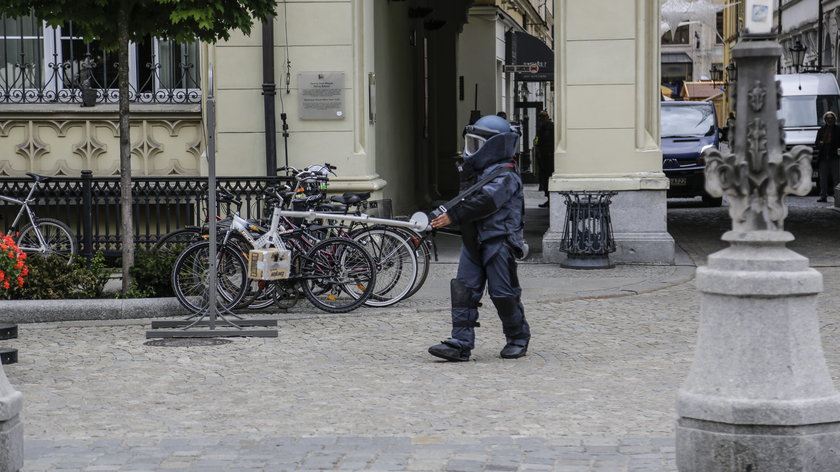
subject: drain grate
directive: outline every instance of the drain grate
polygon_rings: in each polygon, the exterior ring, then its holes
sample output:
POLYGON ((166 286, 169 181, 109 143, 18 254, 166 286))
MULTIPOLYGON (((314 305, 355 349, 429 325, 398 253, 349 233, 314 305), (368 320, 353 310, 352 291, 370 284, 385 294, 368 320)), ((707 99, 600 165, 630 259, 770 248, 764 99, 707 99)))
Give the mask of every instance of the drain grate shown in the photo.
POLYGON ((149 346, 174 347, 184 347, 207 346, 214 346, 232 343, 232 340, 216 338, 164 338, 147 341, 143 344, 149 346))

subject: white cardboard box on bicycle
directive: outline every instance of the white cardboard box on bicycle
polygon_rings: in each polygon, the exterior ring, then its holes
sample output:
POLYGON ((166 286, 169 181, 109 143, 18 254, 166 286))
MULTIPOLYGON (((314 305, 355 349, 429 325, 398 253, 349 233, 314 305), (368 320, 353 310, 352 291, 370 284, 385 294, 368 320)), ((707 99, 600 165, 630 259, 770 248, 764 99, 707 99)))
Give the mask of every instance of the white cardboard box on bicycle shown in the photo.
POLYGON ((252 279, 265 280, 271 280, 288 279, 290 270, 290 250, 281 250, 272 248, 270 249, 254 249, 249 251, 249 264, 248 277, 252 279))

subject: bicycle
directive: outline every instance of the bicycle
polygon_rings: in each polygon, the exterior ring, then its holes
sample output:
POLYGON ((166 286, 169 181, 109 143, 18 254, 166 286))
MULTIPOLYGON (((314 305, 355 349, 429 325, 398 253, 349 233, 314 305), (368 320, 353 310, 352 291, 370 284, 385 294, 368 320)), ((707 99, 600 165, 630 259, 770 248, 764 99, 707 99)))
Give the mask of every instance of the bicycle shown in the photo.
POLYGON ((40 254, 46 256, 56 255, 67 259, 67 264, 71 263, 74 257, 78 255, 78 244, 75 236, 69 227, 64 223, 58 220, 50 218, 38 218, 30 206, 36 202, 35 195, 41 184, 51 181, 51 177, 31 173, 27 173, 34 181, 26 198, 22 200, 0 194, 0 201, 21 205, 21 207, 6 233, 15 237, 17 246, 26 254, 40 254), (29 223, 18 232, 17 227, 25 215, 29 219, 29 223))
MULTIPOLYGON (((284 251, 291 250, 291 272, 287 282, 297 285, 313 305, 327 312, 340 313, 353 310, 365 302, 372 294, 376 279, 376 266, 372 258, 358 242, 344 238, 333 238, 317 241, 300 229, 280 231, 280 208, 275 206, 269 229, 256 239, 251 233, 249 222, 235 213, 220 245, 220 258, 216 266, 221 276, 226 269, 238 268, 245 258, 242 254, 244 245, 249 249, 259 249, 272 248, 284 251), (223 264, 228 256, 232 262, 223 264)), ((205 269, 210 264, 195 264, 193 268, 189 259, 183 255, 199 251, 210 243, 200 242, 189 247, 179 258, 173 270, 172 282, 176 297, 187 308, 196 312, 204 305, 197 305, 190 299, 197 290, 195 286, 205 287, 201 295, 206 295, 206 285, 203 278, 205 269)), ((221 283, 219 287, 219 295, 225 299, 224 308, 229 310, 238 305, 251 280, 242 280, 240 289, 234 291, 221 283)), ((233 282, 239 281, 239 277, 226 277, 233 282)))
MULTIPOLYGON (((342 204, 340 207, 322 203, 324 195, 318 191, 304 198, 299 195, 306 190, 322 188, 323 184, 318 184, 328 178, 325 172, 312 172, 309 167, 302 171, 292 168, 281 168, 280 170, 292 170, 295 175, 295 191, 281 192, 275 188, 269 190, 266 200, 271 201, 282 208, 294 207, 301 210, 316 209, 326 210, 331 215, 323 214, 328 221, 326 225, 313 225, 302 222, 298 224, 288 218, 284 218, 284 225, 290 228, 300 228, 317 239, 332 237, 343 237, 352 239, 360 243, 372 256, 377 268, 377 284, 371 297, 364 304, 368 306, 383 307, 392 305, 406 298, 417 285, 416 280, 420 271, 416 248, 403 232, 382 224, 372 226, 364 223, 352 223, 348 225, 337 224, 333 221, 329 221, 331 216, 347 215, 349 204, 361 205, 360 201, 369 197, 370 193, 362 194, 347 194, 343 197, 332 197, 331 201, 342 204)), ((315 166, 326 171, 327 167, 315 166)))

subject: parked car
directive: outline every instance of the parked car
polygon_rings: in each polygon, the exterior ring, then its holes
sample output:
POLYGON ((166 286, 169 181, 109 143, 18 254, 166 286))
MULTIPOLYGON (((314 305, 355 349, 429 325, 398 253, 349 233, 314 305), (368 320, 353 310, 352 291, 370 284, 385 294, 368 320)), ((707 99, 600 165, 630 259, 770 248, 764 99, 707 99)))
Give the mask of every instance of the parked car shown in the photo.
POLYGON ((705 189, 705 161, 702 155, 703 150, 712 147, 718 150, 720 142, 720 133, 714 104, 710 102, 676 101, 661 102, 661 147, 663 154, 663 170, 670 181, 670 187, 667 192, 667 197, 677 197, 684 198, 701 196, 704 202, 712 206, 720 206, 723 199, 710 196, 705 189))

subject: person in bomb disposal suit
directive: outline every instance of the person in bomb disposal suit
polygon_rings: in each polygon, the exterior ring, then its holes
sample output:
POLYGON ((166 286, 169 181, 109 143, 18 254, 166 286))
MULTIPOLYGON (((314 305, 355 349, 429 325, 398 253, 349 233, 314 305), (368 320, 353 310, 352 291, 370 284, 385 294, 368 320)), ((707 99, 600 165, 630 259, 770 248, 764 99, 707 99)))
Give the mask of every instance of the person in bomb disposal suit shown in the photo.
MULTIPOLYGON (((825 124, 818 130, 815 142, 817 153, 816 157, 819 173, 820 195, 818 202, 826 202, 830 187, 832 190, 840 181, 840 156, 838 156, 838 149, 840 149, 840 127, 836 123, 836 116, 832 111, 827 111, 823 116, 825 124)), ((835 202, 838 196, 834 194, 835 202)))
POLYGON ((429 354, 451 361, 469 361, 475 338, 474 330, 478 325, 478 309, 485 285, 502 322, 506 343, 500 354, 501 358, 514 359, 526 355, 530 337, 530 328, 525 318, 515 258, 524 256, 526 244, 522 235, 524 199, 522 182, 513 159, 519 137, 504 118, 488 114, 467 127, 462 163, 459 168, 462 193, 456 198, 457 203, 431 221, 432 228, 440 228, 453 223, 460 225, 463 241, 456 278, 451 280, 451 309, 452 329, 450 338, 429 348, 429 354), (477 189, 472 188, 486 181, 477 189))

